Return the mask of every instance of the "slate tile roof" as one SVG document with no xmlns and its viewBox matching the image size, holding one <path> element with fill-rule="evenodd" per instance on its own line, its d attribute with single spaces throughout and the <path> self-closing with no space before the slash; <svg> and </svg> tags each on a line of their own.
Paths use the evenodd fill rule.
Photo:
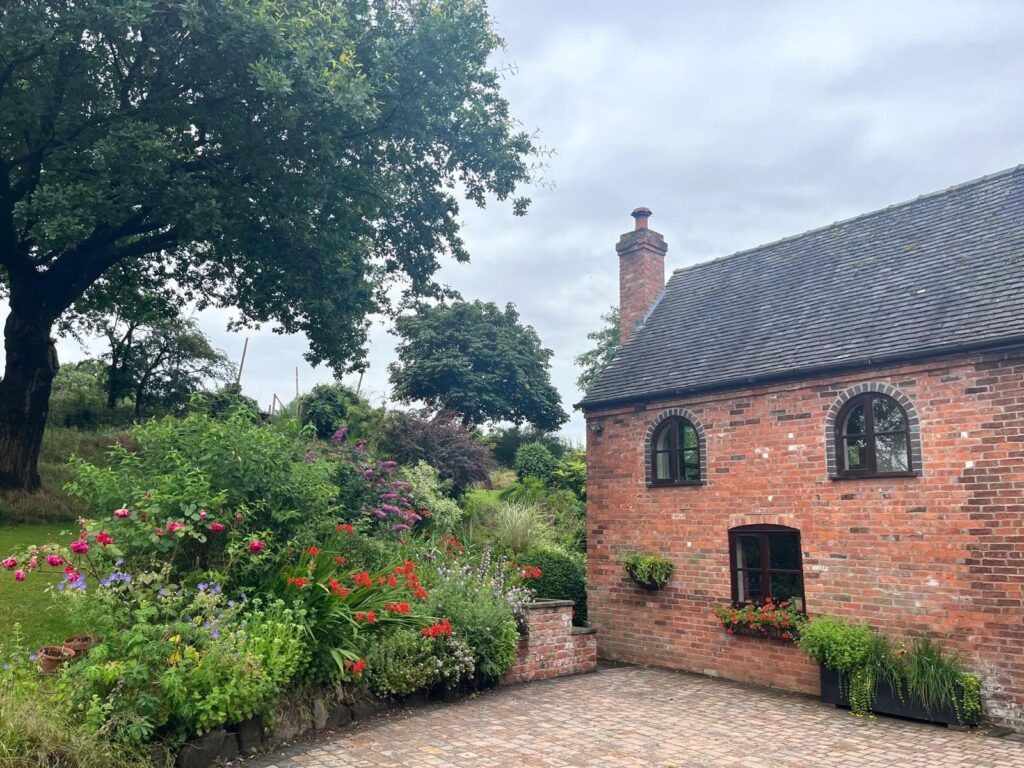
<svg viewBox="0 0 1024 768">
<path fill-rule="evenodd" d="M 958 351 L 1024 343 L 1024 165 L 900 204 L 719 259 L 675 271 L 645 323 L 620 350 L 579 405 L 586 407 L 741 386 L 750 383 Z"/>
</svg>

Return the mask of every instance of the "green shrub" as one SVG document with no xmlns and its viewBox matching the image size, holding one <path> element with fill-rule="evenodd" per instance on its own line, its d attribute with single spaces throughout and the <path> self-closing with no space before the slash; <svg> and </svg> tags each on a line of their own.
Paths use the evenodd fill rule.
<svg viewBox="0 0 1024 768">
<path fill-rule="evenodd" d="M 629 553 L 623 557 L 624 568 L 635 581 L 648 586 L 665 587 L 674 570 L 674 566 L 672 562 L 658 555 L 645 555 L 641 553 Z"/>
<path fill-rule="evenodd" d="M 577 498 L 585 502 L 586 496 L 587 469 L 585 452 L 580 450 L 565 451 L 563 456 L 559 459 L 549 483 L 552 487 L 569 491 Z"/>
<path fill-rule="evenodd" d="M 260 417 L 260 411 L 258 403 L 253 399 L 241 393 L 241 386 L 236 383 L 229 383 L 214 392 L 201 394 L 193 397 L 190 404 L 191 410 L 203 413 L 214 419 L 226 419 L 233 414 L 244 413 L 249 421 L 258 421 Z"/>
<path fill-rule="evenodd" d="M 420 461 L 415 466 L 402 468 L 398 474 L 400 479 L 412 484 L 412 497 L 417 508 L 421 510 L 429 510 L 430 514 L 427 519 L 434 533 L 444 534 L 451 533 L 459 526 L 465 513 L 458 503 L 448 495 L 451 487 L 451 481 L 442 481 L 436 468 L 424 461 Z"/>
<path fill-rule="evenodd" d="M 323 440 L 329 440 L 341 427 L 348 427 L 351 437 L 368 438 L 373 411 L 372 407 L 352 389 L 341 383 L 315 385 L 308 393 L 299 397 L 296 403 L 300 420 L 303 425 L 312 425 L 317 436 Z"/>
<path fill-rule="evenodd" d="M 514 483 L 500 492 L 499 496 L 502 501 L 515 502 L 534 506 L 538 509 L 541 519 L 551 522 L 553 543 L 570 550 L 585 553 L 586 549 L 586 506 L 572 491 L 561 489 L 549 489 L 539 478 L 527 477 L 520 482 Z"/>
<path fill-rule="evenodd" d="M 373 646 L 367 655 L 368 681 L 371 690 L 379 696 L 402 696 L 440 684 L 448 688 L 456 688 L 462 680 L 470 677 L 474 670 L 474 655 L 467 643 L 454 636 L 427 637 L 417 630 L 402 629 L 389 633 Z"/>
<path fill-rule="evenodd" d="M 465 641 L 473 651 L 477 674 L 485 680 L 497 679 L 511 668 L 517 657 L 519 634 L 514 612 L 506 597 L 495 589 L 492 566 L 485 563 L 481 568 L 438 569 L 439 580 L 430 590 L 428 609 L 433 616 L 449 618 L 455 636 Z"/>
<path fill-rule="evenodd" d="M 561 457 L 566 449 L 564 441 L 556 435 L 538 429 L 530 425 L 524 426 L 513 425 L 509 427 L 498 428 L 490 432 L 486 437 L 487 442 L 492 448 L 495 459 L 503 466 L 509 468 L 514 468 L 515 457 L 516 453 L 521 446 L 528 443 L 542 443 L 556 457 Z"/>
<path fill-rule="evenodd" d="M 550 482 L 554 475 L 559 462 L 545 444 L 539 442 L 525 443 L 516 451 L 514 465 L 518 478 L 522 480 L 527 477 L 537 478 L 546 484 Z"/>
<path fill-rule="evenodd" d="M 810 620 L 800 630 L 799 647 L 820 664 L 843 675 L 849 675 L 854 669 L 864 666 L 871 643 L 872 630 L 865 624 L 855 624 L 844 618 L 817 616 Z"/>
<path fill-rule="evenodd" d="M 587 618 L 587 591 L 586 558 L 580 553 L 569 551 L 552 546 L 545 546 L 531 549 L 523 554 L 520 559 L 520 563 L 540 567 L 542 576 L 538 579 L 530 579 L 529 584 L 538 598 L 572 600 L 574 604 L 574 623 L 580 626 L 585 626 Z"/>
</svg>

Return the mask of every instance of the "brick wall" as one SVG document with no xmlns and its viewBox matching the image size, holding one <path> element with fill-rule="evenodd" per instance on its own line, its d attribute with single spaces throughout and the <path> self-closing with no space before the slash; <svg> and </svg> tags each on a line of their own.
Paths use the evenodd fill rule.
<svg viewBox="0 0 1024 768">
<path fill-rule="evenodd" d="M 589 411 L 586 417 L 604 424 L 600 436 L 588 430 L 589 620 L 599 631 L 599 653 L 606 658 L 678 668 L 813 693 L 818 691 L 817 670 L 795 646 L 724 634 L 710 607 L 730 601 L 728 529 L 747 524 L 781 524 L 801 530 L 807 611 L 852 617 L 898 637 L 928 632 L 963 653 L 970 667 L 982 677 L 989 717 L 1020 728 L 1024 722 L 1024 353 L 967 357 L 628 407 Z M 832 404 L 847 388 L 866 382 L 891 384 L 911 399 L 920 422 L 923 471 L 918 478 L 830 480 L 825 455 L 825 420 Z M 645 482 L 644 440 L 650 425 L 664 409 L 676 407 L 692 411 L 707 435 L 705 486 L 652 487 Z M 617 558 L 633 550 L 657 552 L 673 560 L 676 570 L 666 589 L 649 594 L 630 582 Z"/>
<path fill-rule="evenodd" d="M 520 640 L 517 663 L 501 680 L 502 685 L 558 677 L 596 670 L 597 658 L 597 635 L 594 629 L 576 628 L 572 626 L 573 601 L 564 600 L 541 600 L 527 607 L 527 635 Z"/>
</svg>

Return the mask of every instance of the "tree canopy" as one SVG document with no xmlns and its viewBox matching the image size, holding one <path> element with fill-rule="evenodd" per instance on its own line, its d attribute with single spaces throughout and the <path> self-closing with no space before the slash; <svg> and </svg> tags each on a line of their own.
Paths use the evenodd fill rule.
<svg viewBox="0 0 1024 768">
<path fill-rule="evenodd" d="M 577 385 L 582 392 L 587 392 L 593 385 L 599 375 L 610 362 L 617 352 L 620 345 L 619 308 L 614 306 L 600 316 L 604 324 L 599 330 L 587 334 L 587 338 L 595 343 L 593 348 L 577 356 L 574 360 L 575 364 L 583 369 L 577 379 Z"/>
<path fill-rule="evenodd" d="M 0 7 L 0 297 L 8 298 L 7 363 L 0 392 L 0 487 L 38 484 L 34 465 L 56 360 L 50 330 L 116 272 L 130 272 L 136 282 L 156 290 L 171 289 L 180 302 L 235 307 L 240 325 L 275 321 L 282 332 L 303 332 L 309 340 L 308 360 L 332 365 L 338 373 L 362 367 L 368 313 L 395 310 L 389 298 L 442 294 L 433 278 L 440 254 L 469 258 L 458 230 L 456 187 L 475 204 L 510 198 L 531 176 L 535 145 L 513 122 L 489 56 L 501 44 L 482 0 L 286 0 L 17 0 Z M 524 213 L 529 201 L 519 197 L 514 212 Z"/>
<path fill-rule="evenodd" d="M 421 401 L 432 407 L 459 413 L 467 424 L 504 421 L 520 424 L 527 422 L 542 430 L 556 429 L 569 418 L 561 406 L 560 396 L 550 381 L 551 350 L 543 348 L 535 329 L 521 323 L 514 305 L 508 304 L 503 310 L 493 303 L 474 301 L 420 307 L 416 314 L 404 315 L 396 319 L 395 330 L 401 340 L 397 348 L 398 360 L 389 367 L 395 397 L 404 402 Z"/>
</svg>

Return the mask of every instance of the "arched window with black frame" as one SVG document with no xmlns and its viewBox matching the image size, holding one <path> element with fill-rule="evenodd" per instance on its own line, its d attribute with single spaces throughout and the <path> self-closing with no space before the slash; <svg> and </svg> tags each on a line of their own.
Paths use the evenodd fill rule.
<svg viewBox="0 0 1024 768">
<path fill-rule="evenodd" d="M 914 473 L 909 422 L 906 412 L 894 398 L 878 392 L 868 392 L 854 397 L 845 403 L 835 422 L 836 428 L 835 444 L 837 474 L 846 477 L 865 477 L 906 476 Z"/>
<path fill-rule="evenodd" d="M 674 416 L 664 420 L 656 429 L 651 442 L 651 473 L 652 483 L 656 485 L 692 485 L 701 483 L 701 471 L 700 440 L 695 426 L 686 418 Z"/>
<path fill-rule="evenodd" d="M 777 602 L 788 601 L 794 610 L 801 612 L 805 611 L 804 585 L 800 533 L 798 529 L 777 525 L 747 525 L 729 529 L 729 541 L 732 600 L 735 605 L 750 603 L 760 604 L 770 597 Z"/>
</svg>

